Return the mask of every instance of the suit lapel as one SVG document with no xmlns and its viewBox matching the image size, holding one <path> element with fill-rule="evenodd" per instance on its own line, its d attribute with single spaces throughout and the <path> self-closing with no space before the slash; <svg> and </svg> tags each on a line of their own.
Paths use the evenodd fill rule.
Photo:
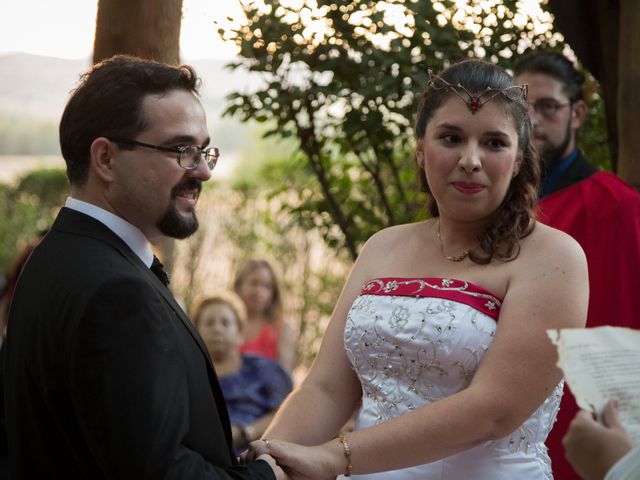
<svg viewBox="0 0 640 480">
<path fill-rule="evenodd" d="M 89 216 L 71 209 L 63 208 L 55 222 L 52 228 L 70 233 L 94 238 L 108 244 L 119 252 L 154 288 L 184 325 L 206 358 L 209 359 L 208 351 L 192 323 L 170 292 L 153 273 L 129 247 L 126 243 L 111 230 L 99 221 Z"/>
<path fill-rule="evenodd" d="M 156 276 L 128 246 L 125 242 L 110 229 L 97 220 L 89 216 L 71 209 L 63 207 L 51 228 L 53 229 L 81 236 L 91 237 L 107 244 L 118 251 L 154 288 L 164 301 L 167 306 L 185 327 L 197 345 L 207 361 L 210 373 L 209 378 L 217 408 L 223 427 L 232 458 L 235 458 L 232 439 L 230 422 L 226 405 L 215 369 L 209 355 L 208 351 L 194 325 L 169 291 Z"/>
</svg>

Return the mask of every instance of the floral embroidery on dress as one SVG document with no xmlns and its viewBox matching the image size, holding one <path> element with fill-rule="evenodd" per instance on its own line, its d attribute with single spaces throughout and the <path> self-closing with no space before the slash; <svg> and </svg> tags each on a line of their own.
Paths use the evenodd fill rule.
<svg viewBox="0 0 640 480">
<path fill-rule="evenodd" d="M 445 298 L 467 304 L 484 312 L 489 313 L 492 318 L 497 319 L 501 305 L 501 299 L 480 287 L 466 281 L 444 278 L 378 278 L 367 281 L 362 289 L 361 294 L 381 295 L 412 296 L 416 298 L 431 297 Z"/>
<path fill-rule="evenodd" d="M 391 316 L 390 323 L 394 329 L 398 330 L 405 327 L 409 319 L 409 311 L 406 307 L 398 306 L 394 308 Z"/>
<path fill-rule="evenodd" d="M 391 281 L 386 283 L 383 289 L 386 292 L 390 292 L 396 290 L 398 287 L 398 282 L 396 281 Z"/>
<path fill-rule="evenodd" d="M 447 279 L 376 279 L 368 282 L 348 313 L 344 334 L 346 354 L 362 386 L 362 405 L 357 418 L 357 428 L 367 428 L 447 397 L 468 387 L 491 344 L 497 328 L 497 313 L 502 305 L 500 299 L 465 282 Z M 484 444 L 480 447 L 509 454 L 520 453 L 537 457 L 544 466 L 545 472 L 551 472 L 543 442 L 552 426 L 558 409 L 562 388 L 560 384 L 532 416 L 510 435 Z M 464 299 L 474 299 L 473 303 Z"/>
</svg>

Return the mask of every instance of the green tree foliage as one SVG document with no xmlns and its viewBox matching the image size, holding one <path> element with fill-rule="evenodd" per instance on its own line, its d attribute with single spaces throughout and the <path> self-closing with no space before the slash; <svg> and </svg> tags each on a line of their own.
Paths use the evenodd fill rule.
<svg viewBox="0 0 640 480">
<path fill-rule="evenodd" d="M 36 236 L 38 232 L 49 228 L 59 208 L 63 204 L 69 189 L 65 171 L 61 169 L 44 169 L 33 171 L 25 175 L 14 185 L 0 184 L 0 232 L 0 269 L 7 271 L 20 253 Z"/>
<path fill-rule="evenodd" d="M 386 226 L 415 220 L 425 215 L 414 174 L 412 121 L 420 94 L 427 81 L 427 69 L 438 71 L 452 62 L 469 57 L 483 57 L 509 67 L 512 59 L 528 46 L 544 46 L 554 41 L 550 31 L 535 32 L 533 23 L 517 12 L 517 1 L 474 2 L 468 7 L 457 7 L 454 1 L 374 1 L 277 0 L 263 3 L 253 1 L 241 3 L 247 20 L 243 25 L 220 27 L 219 34 L 239 46 L 240 58 L 229 67 L 261 73 L 265 86 L 252 93 L 234 93 L 229 96 L 226 113 L 247 120 L 264 122 L 273 127 L 265 134 L 295 139 L 302 155 L 293 167 L 307 169 L 315 179 L 315 185 L 291 207 L 302 225 L 320 227 L 330 245 L 342 247 L 354 258 L 361 243 L 374 232 Z"/>
<path fill-rule="evenodd" d="M 594 80 L 585 70 L 588 79 L 588 83 L 585 89 L 585 99 L 589 108 L 589 113 L 587 120 L 578 133 L 577 140 L 579 148 L 583 151 L 590 163 L 605 170 L 612 171 L 612 165 L 609 146 L 606 124 L 604 101 Z"/>
</svg>

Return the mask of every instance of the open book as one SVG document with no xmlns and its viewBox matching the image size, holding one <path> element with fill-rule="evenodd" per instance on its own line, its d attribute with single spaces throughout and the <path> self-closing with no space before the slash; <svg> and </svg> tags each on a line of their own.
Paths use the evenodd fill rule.
<svg viewBox="0 0 640 480">
<path fill-rule="evenodd" d="M 550 339 L 557 348 L 559 356 L 558 366 L 563 370 L 566 380 L 580 408 L 594 412 L 600 418 L 604 406 L 608 400 L 615 399 L 619 401 L 619 417 L 636 444 L 640 443 L 640 330 L 614 327 L 597 327 L 599 328 L 547 330 Z"/>
</svg>

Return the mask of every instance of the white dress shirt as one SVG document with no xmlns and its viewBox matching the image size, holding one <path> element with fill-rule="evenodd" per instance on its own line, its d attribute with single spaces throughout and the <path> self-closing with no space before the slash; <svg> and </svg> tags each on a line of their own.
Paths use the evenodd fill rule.
<svg viewBox="0 0 640 480">
<path fill-rule="evenodd" d="M 149 245 L 148 240 L 142 231 L 122 218 L 92 204 L 70 197 L 68 197 L 65 205 L 66 207 L 89 216 L 99 221 L 111 230 L 127 244 L 131 249 L 142 261 L 149 268 L 153 261 L 153 253 Z"/>
</svg>

